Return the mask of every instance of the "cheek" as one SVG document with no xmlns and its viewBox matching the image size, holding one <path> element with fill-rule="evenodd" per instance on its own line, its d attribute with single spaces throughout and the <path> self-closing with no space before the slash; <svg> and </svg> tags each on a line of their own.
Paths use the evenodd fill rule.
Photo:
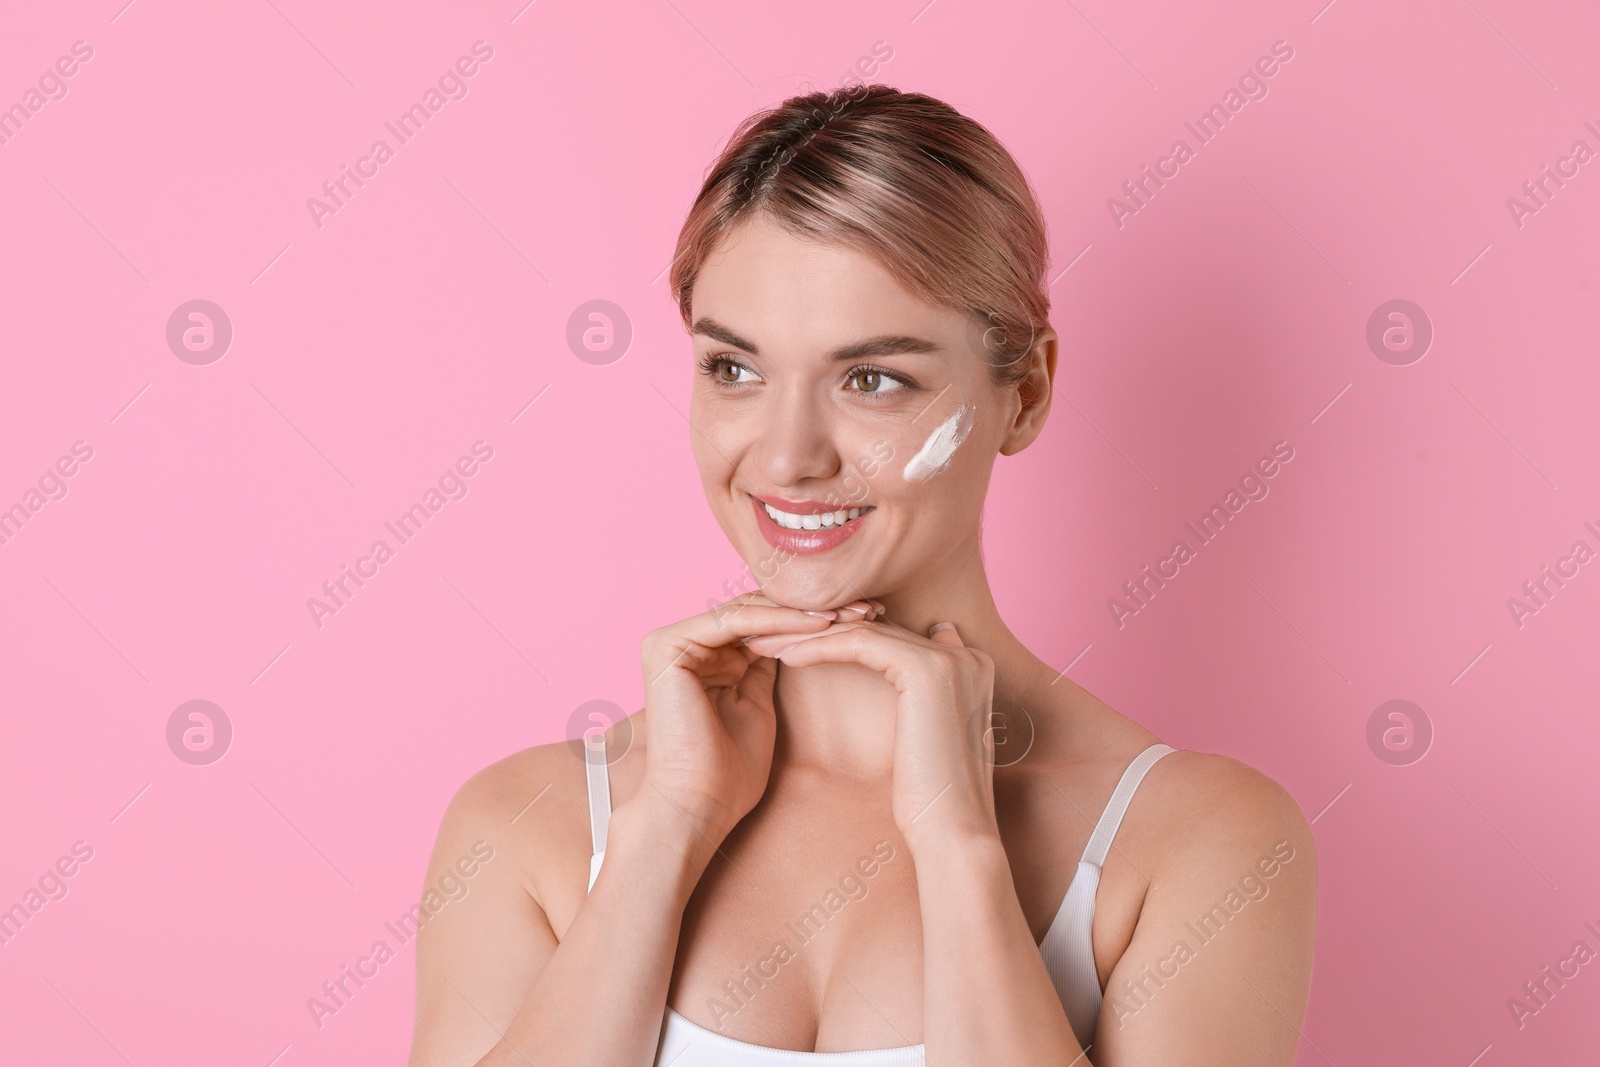
<svg viewBox="0 0 1600 1067">
<path fill-rule="evenodd" d="M 835 489 L 825 495 L 843 506 L 851 506 L 867 502 L 893 484 L 890 479 L 897 479 L 906 451 L 904 427 L 869 425 L 860 428 L 860 432 L 852 432 L 840 445 L 840 469 Z"/>
<path fill-rule="evenodd" d="M 724 474 L 749 442 L 749 434 L 744 413 L 729 405 L 719 405 L 716 398 L 702 398 L 698 391 L 691 401 L 687 430 L 693 455 L 703 474 L 718 473 Z M 654 449 L 655 444 L 651 441 L 644 446 Z"/>
<path fill-rule="evenodd" d="M 953 399 L 947 395 L 919 413 L 907 412 L 900 417 L 867 420 L 841 443 L 841 471 L 838 493 L 841 505 L 863 503 L 879 499 L 919 497 L 927 487 L 947 490 L 951 469 L 959 465 L 959 457 L 969 450 L 977 409 L 974 401 Z"/>
<path fill-rule="evenodd" d="M 710 441 L 700 432 L 692 427 L 689 431 L 691 451 L 702 480 L 709 485 L 725 475 L 728 465 L 714 440 Z"/>
<path fill-rule="evenodd" d="M 957 454 L 970 437 L 976 416 L 976 405 L 970 401 L 962 401 L 952 410 L 945 413 L 940 421 L 929 427 L 899 465 L 901 479 L 908 484 L 919 485 L 939 477 L 949 470 Z M 929 423 L 934 412 L 929 412 L 918 421 Z"/>
</svg>

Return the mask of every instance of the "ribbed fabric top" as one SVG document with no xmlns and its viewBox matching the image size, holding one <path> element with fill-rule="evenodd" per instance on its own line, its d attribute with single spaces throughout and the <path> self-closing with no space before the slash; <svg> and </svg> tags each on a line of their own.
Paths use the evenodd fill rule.
<svg viewBox="0 0 1600 1067">
<path fill-rule="evenodd" d="M 1050 977 L 1080 1045 L 1087 1048 L 1093 1039 L 1102 999 L 1092 948 L 1091 933 L 1101 869 L 1123 816 L 1143 776 L 1155 762 L 1175 749 L 1159 742 L 1142 751 L 1126 768 L 1094 829 L 1061 906 L 1039 948 Z M 861 1067 L 925 1067 L 924 1044 L 892 1048 L 839 1052 L 809 1052 L 774 1048 L 737 1040 L 696 1024 L 670 1007 L 666 1008 L 656 1067 L 801 1067 L 812 1064 L 835 1064 Z M 611 807 L 604 735 L 597 733 L 594 741 L 585 741 L 586 767 L 593 845 L 589 883 L 591 890 L 602 866 Z"/>
</svg>

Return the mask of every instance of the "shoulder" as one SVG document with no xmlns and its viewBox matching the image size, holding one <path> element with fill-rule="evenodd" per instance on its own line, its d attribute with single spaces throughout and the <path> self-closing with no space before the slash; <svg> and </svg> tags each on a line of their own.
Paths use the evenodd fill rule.
<svg viewBox="0 0 1600 1067">
<path fill-rule="evenodd" d="M 564 741 L 527 748 L 499 759 L 472 774 L 455 790 L 442 816 L 433 863 L 448 863 L 456 853 L 482 840 L 512 861 L 507 867 L 537 901 L 544 901 L 544 889 L 567 868 L 585 863 L 589 850 L 586 777 L 582 758 Z"/>
<path fill-rule="evenodd" d="M 1149 771 L 1139 793 L 1149 793 L 1145 799 L 1146 855 L 1150 857 L 1149 875 L 1153 885 L 1175 893 L 1188 904 L 1246 881 L 1270 878 L 1314 908 L 1317 864 L 1312 831 L 1298 803 L 1280 783 L 1251 765 L 1229 756 L 1179 749 L 1160 759 Z"/>
<path fill-rule="evenodd" d="M 1129 802 L 1125 821 L 1117 835 L 1115 852 L 1136 862 L 1138 870 L 1151 877 L 1158 865 L 1172 871 L 1236 863 L 1241 855 L 1282 840 L 1297 851 L 1312 852 L 1311 830 L 1294 798 L 1278 782 L 1249 764 L 1228 756 L 1176 747 L 1149 766 Z M 1107 802 L 1121 776 L 1138 756 L 1161 739 L 1066 678 L 1049 699 L 1053 713 L 1038 723 L 1041 744 L 1015 767 L 1033 773 L 1032 792 L 1049 800 L 1052 792 L 1067 797 L 1077 811 L 1085 839 L 1094 814 Z"/>
<path fill-rule="evenodd" d="M 1268 837 L 1285 837 L 1310 845 L 1310 828 L 1298 804 L 1284 787 L 1268 775 L 1243 761 L 1224 755 L 1179 749 L 1160 759 L 1148 773 L 1140 792 L 1149 791 L 1161 802 L 1150 806 L 1158 810 L 1156 821 L 1179 835 L 1167 843 L 1180 853 L 1184 851 L 1184 841 L 1200 836 L 1210 848 L 1232 841 L 1257 842 Z"/>
<path fill-rule="evenodd" d="M 534 799 L 527 791 L 536 784 L 540 790 L 572 776 L 567 763 L 575 763 L 580 774 L 583 768 L 562 742 L 527 748 L 497 760 L 472 774 L 456 789 L 447 808 L 447 817 L 458 821 L 504 825 Z"/>
<path fill-rule="evenodd" d="M 1215 1037 L 1217 1061 L 1289 1063 L 1293 1059 L 1295 1036 L 1306 1007 L 1315 943 L 1317 860 L 1309 826 L 1294 798 L 1274 779 L 1238 759 L 1182 749 L 1160 759 L 1147 776 L 1144 814 L 1148 832 L 1137 852 L 1148 887 L 1137 909 L 1132 936 L 1107 977 L 1096 1042 L 1107 1063 L 1172 1062 L 1189 1054 L 1197 1031 Z M 1182 980 L 1181 974 L 1192 969 L 1203 974 L 1203 980 Z M 1231 1020 L 1218 1030 L 1217 1019 Z"/>
<path fill-rule="evenodd" d="M 456 789 L 442 816 L 419 904 L 396 922 L 415 930 L 417 999 L 411 1064 L 476 1063 L 524 1006 L 582 900 L 588 840 L 582 760 L 558 743 L 515 752 L 473 773 Z"/>
</svg>

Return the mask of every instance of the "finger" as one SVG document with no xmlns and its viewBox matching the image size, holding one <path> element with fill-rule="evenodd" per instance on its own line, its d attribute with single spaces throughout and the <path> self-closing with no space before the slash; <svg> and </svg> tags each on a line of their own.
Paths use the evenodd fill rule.
<svg viewBox="0 0 1600 1067">
<path fill-rule="evenodd" d="M 863 599 L 854 601 L 831 609 L 804 609 L 810 614 L 817 614 L 832 619 L 843 618 L 853 620 L 858 616 L 865 618 L 870 617 L 874 610 L 871 602 Z M 776 606 L 787 606 L 763 594 L 761 601 L 754 601 Z"/>
<path fill-rule="evenodd" d="M 735 692 L 741 698 L 748 701 L 760 701 L 771 697 L 776 675 L 777 661 L 766 657 L 758 657 L 751 663 L 735 686 Z"/>
<path fill-rule="evenodd" d="M 854 621 L 858 618 L 868 620 L 882 614 L 882 605 L 874 601 L 861 598 L 831 609 L 831 616 Z M 741 608 L 747 604 L 763 604 L 769 606 L 784 606 L 762 590 L 757 590 L 734 598 L 727 602 L 730 610 Z M 819 610 L 820 615 L 829 616 L 829 610 Z"/>
<path fill-rule="evenodd" d="M 730 611 L 738 611 L 749 605 L 761 605 L 775 607 L 790 607 L 775 600 L 764 592 L 757 591 L 734 598 L 726 603 L 721 610 Z M 832 621 L 840 616 L 840 609 L 800 609 L 811 615 L 815 615 Z"/>
<path fill-rule="evenodd" d="M 940 665 L 944 657 L 937 644 L 905 631 L 895 631 L 871 624 L 837 624 L 827 631 L 790 637 L 792 647 L 784 649 L 775 657 L 787 666 L 802 667 L 827 662 L 853 662 L 881 672 L 889 682 L 900 688 L 918 673 L 927 672 L 945 678 L 950 668 Z"/>
<path fill-rule="evenodd" d="M 867 622 L 859 621 L 854 613 L 841 613 L 845 616 L 823 629 L 807 632 L 785 632 L 777 631 L 757 635 L 744 639 L 745 646 L 763 655 L 771 655 L 789 645 L 830 633 L 868 626 Z"/>
<path fill-rule="evenodd" d="M 960 647 L 965 647 L 954 624 L 947 622 L 933 624 L 929 631 L 929 638 L 940 643 Z"/>
<path fill-rule="evenodd" d="M 742 602 L 775 607 L 784 607 L 793 606 L 783 604 L 765 592 L 759 590 L 737 598 Z"/>
<path fill-rule="evenodd" d="M 799 609 L 750 602 L 738 606 L 736 610 L 715 609 L 652 632 L 651 637 L 669 659 L 675 659 L 691 646 L 713 649 L 736 643 L 746 637 L 777 632 L 813 633 L 832 625 L 829 619 L 808 614 Z"/>
<path fill-rule="evenodd" d="M 793 606 L 780 603 L 760 590 L 735 597 L 721 605 L 714 606 L 709 612 L 715 618 L 723 618 L 731 614 L 737 614 L 752 606 L 780 608 L 789 608 Z M 795 609 L 805 611 L 806 614 L 815 615 L 832 620 L 838 617 L 838 612 L 825 610 L 817 611 L 806 609 Z"/>
<path fill-rule="evenodd" d="M 775 606 L 780 606 L 763 592 L 758 590 L 734 597 L 720 605 L 711 608 L 711 614 L 719 618 L 731 614 L 737 614 L 750 605 Z"/>
</svg>

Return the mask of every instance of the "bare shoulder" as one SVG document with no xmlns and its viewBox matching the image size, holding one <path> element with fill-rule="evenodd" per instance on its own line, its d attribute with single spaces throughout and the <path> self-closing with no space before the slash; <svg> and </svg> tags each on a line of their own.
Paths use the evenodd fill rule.
<svg viewBox="0 0 1600 1067">
<path fill-rule="evenodd" d="M 1292 1063 L 1308 997 L 1315 939 L 1317 859 L 1309 824 L 1292 796 L 1277 781 L 1243 761 L 1218 754 L 1181 750 L 1164 755 L 1151 769 L 1139 791 L 1144 807 L 1129 845 L 1147 880 L 1132 936 L 1105 980 L 1106 995 L 1097 1026 L 1097 1062 L 1113 1067 L 1137 1063 L 1195 1062 L 1193 1034 L 1206 1033 L 1215 1038 L 1207 1063 L 1286 1065 Z M 1218 1019 L 1232 1020 L 1227 1028 L 1217 1029 Z"/>
<path fill-rule="evenodd" d="M 1138 876 L 1130 884 L 1156 877 L 1156 870 L 1193 877 L 1213 867 L 1228 870 L 1280 842 L 1312 858 L 1303 866 L 1315 867 L 1310 828 L 1293 796 L 1271 777 L 1237 758 L 1179 747 L 1150 764 L 1131 800 L 1108 862 L 1113 869 L 1127 863 Z M 1031 793 L 1050 802 L 1052 792 L 1070 800 L 1078 818 L 1071 820 L 1084 840 L 1120 778 L 1139 755 L 1162 741 L 1157 735 L 1064 677 L 1039 704 L 1052 710 L 1038 725 L 1038 744 L 1016 763 L 1017 771 L 1032 765 Z M 1026 773 L 1014 779 L 1028 783 Z"/>
<path fill-rule="evenodd" d="M 435 856 L 478 840 L 485 840 L 509 860 L 510 873 L 547 912 L 559 902 L 574 870 L 580 870 L 589 852 L 586 779 L 582 757 L 565 741 L 526 748 L 493 762 L 468 777 L 451 797 L 441 822 Z"/>
<path fill-rule="evenodd" d="M 1148 794 L 1145 806 L 1150 843 L 1156 846 L 1166 870 L 1196 873 L 1213 868 L 1229 868 L 1283 844 L 1280 851 L 1292 851 L 1307 858 L 1304 867 L 1315 868 L 1315 853 L 1310 827 L 1296 800 L 1281 784 L 1253 766 L 1226 755 L 1180 749 L 1161 759 L 1149 772 L 1139 792 Z"/>
<path fill-rule="evenodd" d="M 473 1063 L 490 1050 L 524 1004 L 582 899 L 588 843 L 583 761 L 560 743 L 521 750 L 475 772 L 455 791 L 443 814 L 425 878 L 424 896 L 409 918 L 416 930 L 417 1003 L 410 1067 Z"/>
</svg>

